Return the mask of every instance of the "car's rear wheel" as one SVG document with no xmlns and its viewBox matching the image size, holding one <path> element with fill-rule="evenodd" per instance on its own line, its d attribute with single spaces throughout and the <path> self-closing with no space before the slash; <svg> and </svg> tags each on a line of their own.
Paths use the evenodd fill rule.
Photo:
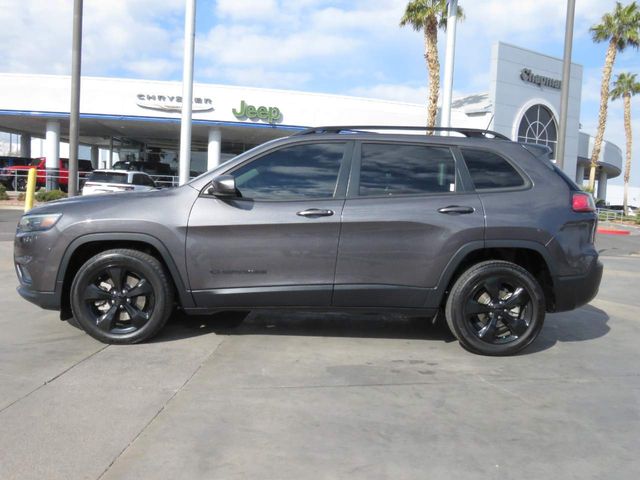
<svg viewBox="0 0 640 480">
<path fill-rule="evenodd" d="M 485 355 L 509 355 L 518 352 L 533 342 L 543 326 L 545 315 L 545 304 L 544 293 L 536 280 L 528 271 L 517 265 L 506 261 L 486 261 L 473 266 L 461 275 L 454 284 L 449 294 L 446 305 L 446 317 L 449 328 L 463 347 L 472 352 Z"/>
<path fill-rule="evenodd" d="M 115 249 L 100 253 L 91 258 L 78 270 L 71 287 L 71 305 L 74 318 L 89 335 L 105 343 L 126 344 L 141 342 L 155 336 L 165 324 L 172 312 L 174 295 L 171 282 L 162 264 L 152 256 L 136 250 L 122 249 Z"/>
</svg>

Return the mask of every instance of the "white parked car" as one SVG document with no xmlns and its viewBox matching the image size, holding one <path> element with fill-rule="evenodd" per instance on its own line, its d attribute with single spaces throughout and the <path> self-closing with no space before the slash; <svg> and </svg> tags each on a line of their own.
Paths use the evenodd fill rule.
<svg viewBox="0 0 640 480">
<path fill-rule="evenodd" d="M 87 180 L 82 189 L 82 195 L 86 195 L 110 193 L 129 191 L 141 191 L 152 190 L 157 188 L 153 179 L 146 173 L 134 171 L 110 170 L 95 170 L 88 176 Z"/>
</svg>

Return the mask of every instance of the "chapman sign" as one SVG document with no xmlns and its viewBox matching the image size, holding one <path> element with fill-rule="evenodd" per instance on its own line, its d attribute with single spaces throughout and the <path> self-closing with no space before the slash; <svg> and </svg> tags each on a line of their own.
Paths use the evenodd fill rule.
<svg viewBox="0 0 640 480">
<path fill-rule="evenodd" d="M 540 75 L 534 74 L 529 68 L 525 68 L 521 70 L 520 78 L 525 82 L 532 83 L 540 87 L 547 87 L 557 89 L 561 89 L 562 80 L 555 79 L 548 77 Z"/>
<path fill-rule="evenodd" d="M 167 112 L 173 112 L 180 113 L 182 110 L 182 96 L 176 95 L 146 94 L 140 92 L 137 96 L 137 105 L 142 108 Z M 204 112 L 213 111 L 212 100 L 208 98 L 196 97 L 193 100 L 192 112 Z"/>
</svg>

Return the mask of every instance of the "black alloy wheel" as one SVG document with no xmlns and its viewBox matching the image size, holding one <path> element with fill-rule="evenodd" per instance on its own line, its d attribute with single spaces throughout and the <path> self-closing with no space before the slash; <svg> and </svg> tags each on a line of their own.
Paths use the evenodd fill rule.
<svg viewBox="0 0 640 480">
<path fill-rule="evenodd" d="M 81 328 L 95 338 L 106 343 L 136 343 L 152 337 L 165 325 L 173 306 L 173 289 L 163 266 L 157 259 L 147 254 L 136 250 L 118 249 L 101 253 L 88 260 L 79 270 L 74 279 L 71 290 L 71 303 L 74 317 Z"/>
<path fill-rule="evenodd" d="M 154 307 L 154 293 L 149 281 L 141 274 L 115 264 L 104 267 L 84 289 L 83 298 L 86 303 L 93 322 L 102 330 L 107 333 L 119 334 L 132 332 L 141 328 L 148 322 Z"/>
<path fill-rule="evenodd" d="M 451 330 L 465 348 L 475 353 L 490 355 L 509 355 L 515 353 L 529 345 L 537 336 L 544 322 L 545 310 L 544 295 L 537 281 L 528 271 L 513 263 L 502 261 L 487 261 L 475 265 L 460 276 L 453 286 L 447 300 L 446 311 L 447 322 Z"/>
<path fill-rule="evenodd" d="M 531 317 L 532 307 L 530 294 L 518 279 L 512 276 L 501 276 L 493 275 L 476 282 L 469 299 L 463 307 L 464 316 L 470 323 L 476 335 L 483 341 L 494 344 L 508 343 L 517 339 L 526 332 L 531 323 Z"/>
</svg>

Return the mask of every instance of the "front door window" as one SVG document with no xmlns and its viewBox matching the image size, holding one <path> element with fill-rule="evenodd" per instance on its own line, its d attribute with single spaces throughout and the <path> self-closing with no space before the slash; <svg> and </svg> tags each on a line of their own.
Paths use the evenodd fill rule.
<svg viewBox="0 0 640 480">
<path fill-rule="evenodd" d="M 295 200 L 333 198 L 335 191 L 339 172 L 345 149 L 345 143 L 315 143 L 286 147 L 267 154 L 231 172 L 236 180 L 236 185 L 243 198 L 247 198 L 255 200 Z"/>
</svg>

